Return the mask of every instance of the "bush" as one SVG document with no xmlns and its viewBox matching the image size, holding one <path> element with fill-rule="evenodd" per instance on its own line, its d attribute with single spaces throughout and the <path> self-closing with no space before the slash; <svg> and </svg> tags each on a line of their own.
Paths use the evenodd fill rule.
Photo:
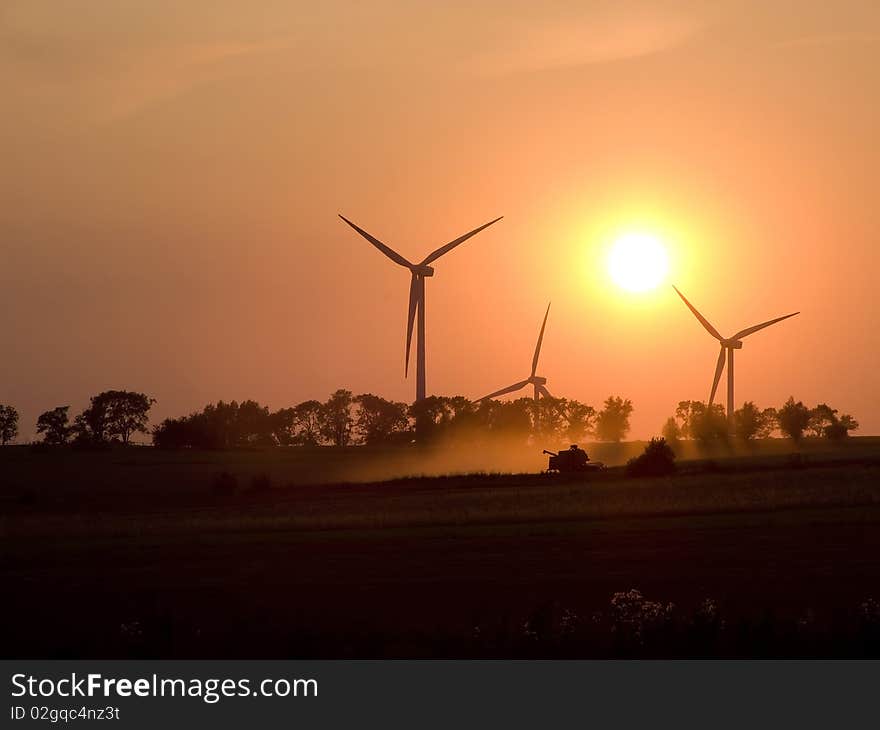
<svg viewBox="0 0 880 730">
<path fill-rule="evenodd" d="M 212 482 L 212 490 L 215 495 L 230 495 L 236 493 L 238 486 L 238 481 L 236 477 L 228 472 L 222 472 L 215 475 Z"/>
<path fill-rule="evenodd" d="M 653 438 L 646 447 L 642 454 L 628 461 L 626 467 L 626 475 L 631 476 L 663 476 L 673 473 L 676 469 L 674 452 L 664 438 Z"/>
</svg>

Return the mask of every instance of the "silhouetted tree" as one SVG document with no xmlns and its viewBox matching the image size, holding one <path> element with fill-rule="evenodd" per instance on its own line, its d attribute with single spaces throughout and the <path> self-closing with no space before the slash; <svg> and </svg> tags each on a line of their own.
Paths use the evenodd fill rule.
<svg viewBox="0 0 880 730">
<path fill-rule="evenodd" d="M 188 448 L 227 449 L 253 446 L 292 445 L 347 444 L 365 442 L 373 443 L 402 439 L 409 427 L 405 404 L 392 403 L 369 393 L 354 399 L 349 391 L 336 391 L 324 404 L 314 400 L 306 401 L 292 408 L 283 408 L 273 413 L 255 401 L 222 402 L 207 405 L 202 412 L 179 418 L 167 419 L 153 430 L 153 441 L 156 446 L 164 448 Z M 466 399 L 435 399 L 431 402 L 441 405 L 442 420 L 449 421 L 450 404 L 463 411 L 470 405 Z"/>
<path fill-rule="evenodd" d="M 549 397 L 543 397 L 539 399 L 527 399 L 525 404 L 531 420 L 531 432 L 534 438 L 542 442 L 558 443 L 564 436 L 566 431 L 565 406 L 565 399 Z"/>
<path fill-rule="evenodd" d="M 0 444 L 5 445 L 16 438 L 18 431 L 19 414 L 14 407 L 6 405 L 0 405 Z"/>
<path fill-rule="evenodd" d="M 153 443 L 155 447 L 165 449 L 194 448 L 213 448 L 213 445 L 207 442 L 207 421 L 202 414 L 192 414 L 192 415 L 179 418 L 169 418 L 154 427 L 152 434 Z"/>
<path fill-rule="evenodd" d="M 275 436 L 283 430 L 283 415 L 270 413 L 268 408 L 252 400 L 240 402 L 234 401 L 227 403 L 223 401 L 208 405 L 200 412 L 176 419 L 167 419 L 153 430 L 153 444 L 161 448 L 185 448 L 224 449 L 274 445 L 283 442 Z"/>
<path fill-rule="evenodd" d="M 477 407 L 475 403 L 463 396 L 459 395 L 446 398 L 448 412 L 451 414 L 451 420 L 454 421 L 458 419 L 465 419 L 469 416 L 475 413 Z"/>
<path fill-rule="evenodd" d="M 760 427 L 756 434 L 756 438 L 763 439 L 769 438 L 778 427 L 778 413 L 776 409 L 772 407 L 768 407 L 761 411 Z"/>
<path fill-rule="evenodd" d="M 103 392 L 91 398 L 90 406 L 76 417 L 73 429 L 76 433 L 77 441 L 102 444 L 117 440 L 127 445 L 135 433 L 147 433 L 148 412 L 155 400 L 142 393 L 112 390 Z"/>
<path fill-rule="evenodd" d="M 680 425 L 679 432 L 683 438 L 693 438 L 691 426 L 693 418 L 703 412 L 704 408 L 703 404 L 698 401 L 685 400 L 679 402 L 675 412 L 675 418 Z"/>
<path fill-rule="evenodd" d="M 743 440 L 748 441 L 757 437 L 766 430 L 765 420 L 767 416 L 752 401 L 746 401 L 742 407 L 734 412 L 735 430 L 736 436 Z"/>
<path fill-rule="evenodd" d="M 389 401 L 371 394 L 360 394 L 354 400 L 358 407 L 355 419 L 354 426 L 360 440 L 366 444 L 388 443 L 407 430 L 409 423 L 407 417 L 407 404 Z"/>
<path fill-rule="evenodd" d="M 532 432 L 531 408 L 535 400 L 528 398 L 520 398 L 513 401 L 494 401 L 489 425 L 491 436 L 511 440 L 526 444 Z"/>
<path fill-rule="evenodd" d="M 435 441 L 445 434 L 447 427 L 453 418 L 453 414 L 449 398 L 438 396 L 429 396 L 411 404 L 408 409 L 409 416 L 413 419 L 416 439 L 420 443 Z"/>
<path fill-rule="evenodd" d="M 704 445 L 726 439 L 728 434 L 727 423 L 722 406 L 714 403 L 710 409 L 704 402 L 687 400 L 680 402 L 676 410 L 676 417 L 682 424 L 680 428 L 682 435 L 697 441 Z"/>
<path fill-rule="evenodd" d="M 268 408 L 252 400 L 247 400 L 239 403 L 234 424 L 234 432 L 233 441 L 235 446 L 270 446 L 275 444 L 273 433 L 274 424 Z"/>
<path fill-rule="evenodd" d="M 224 449 L 233 448 L 238 445 L 238 403 L 234 400 L 228 403 L 219 400 L 217 404 L 209 404 L 203 410 L 202 414 L 191 417 L 193 428 L 203 428 L 204 432 L 200 439 L 207 448 L 216 449 Z"/>
<path fill-rule="evenodd" d="M 482 414 L 479 409 L 479 404 L 473 402 L 463 396 L 454 396 L 446 399 L 446 405 L 447 421 L 444 426 L 444 437 L 454 442 L 469 442 L 486 433 L 486 425 L 482 420 Z"/>
<path fill-rule="evenodd" d="M 320 427 L 321 403 L 316 400 L 309 400 L 290 408 L 283 408 L 270 415 L 273 438 L 276 443 L 283 446 L 302 445 L 317 445 L 321 442 Z"/>
<path fill-rule="evenodd" d="M 301 445 L 316 445 L 320 443 L 321 435 L 322 404 L 316 400 L 307 400 L 297 405 L 292 409 L 295 429 L 294 443 Z"/>
<path fill-rule="evenodd" d="M 849 431 L 856 430 L 860 427 L 858 423 L 850 414 L 842 414 L 839 419 L 835 419 L 835 422 L 827 426 L 824 431 L 824 436 L 831 440 L 839 440 L 845 438 L 849 435 Z"/>
<path fill-rule="evenodd" d="M 704 404 L 700 404 L 702 408 L 692 419 L 691 428 L 693 438 L 703 444 L 707 444 L 727 441 L 729 434 L 728 423 L 723 406 L 719 404 L 713 404 L 710 408 Z"/>
<path fill-rule="evenodd" d="M 290 446 L 296 443 L 296 421 L 294 412 L 294 408 L 282 408 L 270 415 L 271 428 L 273 441 L 279 445 L 284 446 Z"/>
<path fill-rule="evenodd" d="M 808 429 L 811 435 L 817 438 L 824 436 L 827 428 L 838 422 L 837 413 L 837 409 L 833 409 L 825 403 L 820 403 L 810 411 L 809 416 Z"/>
<path fill-rule="evenodd" d="M 592 405 L 583 404 L 576 400 L 565 400 L 562 408 L 565 421 L 565 437 L 571 443 L 580 443 L 593 434 L 595 428 L 596 412 Z"/>
<path fill-rule="evenodd" d="M 104 399 L 105 415 L 105 432 L 110 439 L 118 439 L 124 444 L 129 444 L 131 437 L 136 433 L 147 434 L 148 413 L 155 400 L 142 393 L 123 391 L 108 391 L 97 396 Z"/>
<path fill-rule="evenodd" d="M 849 431 L 857 429 L 859 425 L 850 414 L 844 414 L 838 417 L 838 410 L 832 408 L 824 402 L 810 410 L 808 428 L 812 436 L 823 437 L 833 440 L 838 440 L 846 437 Z"/>
<path fill-rule="evenodd" d="M 800 441 L 810 421 L 810 410 L 800 401 L 795 402 L 791 396 L 778 411 L 777 416 L 778 426 L 781 432 L 796 442 Z"/>
<path fill-rule="evenodd" d="M 44 443 L 50 445 L 62 445 L 66 443 L 70 435 L 69 417 L 68 413 L 70 406 L 62 406 L 43 413 L 38 417 L 36 424 L 37 433 L 44 434 Z"/>
<path fill-rule="evenodd" d="M 619 397 L 609 396 L 604 403 L 603 409 L 596 418 L 596 435 L 599 440 L 619 442 L 624 439 L 630 428 L 629 418 L 633 411 L 633 406 L 629 398 L 625 400 Z"/>
<path fill-rule="evenodd" d="M 350 443 L 354 420 L 353 413 L 354 399 L 351 391 L 340 389 L 333 393 L 327 401 L 322 405 L 321 414 L 321 433 L 333 446 L 345 446 Z"/>
<path fill-rule="evenodd" d="M 671 445 L 676 444 L 681 438 L 681 429 L 676 421 L 674 417 L 669 417 L 664 424 L 662 430 L 662 435 L 666 442 Z"/>
<path fill-rule="evenodd" d="M 93 407 L 90 407 L 75 417 L 72 429 L 72 433 L 77 444 L 101 444 L 106 443 L 105 414 Z"/>
</svg>

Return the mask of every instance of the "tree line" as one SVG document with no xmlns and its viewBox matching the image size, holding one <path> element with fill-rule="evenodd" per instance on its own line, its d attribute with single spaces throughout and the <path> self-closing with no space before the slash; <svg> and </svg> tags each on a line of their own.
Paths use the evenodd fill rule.
<svg viewBox="0 0 880 730">
<path fill-rule="evenodd" d="M 553 444 L 565 440 L 575 442 L 591 437 L 609 441 L 620 441 L 628 434 L 633 407 L 631 401 L 610 395 L 600 410 L 574 400 L 552 398 L 537 400 L 526 398 L 510 401 L 485 400 L 476 402 L 463 397 L 432 396 L 412 404 L 387 400 L 374 394 L 354 395 L 351 390 L 336 390 L 326 401 L 309 400 L 292 407 L 272 411 L 254 401 L 210 404 L 201 411 L 183 417 L 166 419 L 153 430 L 153 444 L 165 448 L 238 448 L 252 446 L 330 445 L 335 446 L 419 443 L 446 441 L 472 442 L 481 438 L 504 438 L 525 443 L 532 439 L 541 439 Z"/>
<path fill-rule="evenodd" d="M 40 414 L 36 423 L 37 433 L 43 436 L 42 442 L 48 445 L 61 445 L 72 443 L 79 445 L 104 445 L 114 443 L 128 445 L 135 434 L 148 434 L 148 413 L 155 400 L 142 393 L 110 390 L 92 397 L 88 406 L 71 423 L 69 414 L 70 406 L 60 406 Z M 15 439 L 18 434 L 19 414 L 13 406 L 0 405 L 0 442 L 4 445 Z"/>
<path fill-rule="evenodd" d="M 326 401 L 311 400 L 273 411 L 253 400 L 218 402 L 186 416 L 166 419 L 149 430 L 149 412 L 156 400 L 142 393 L 120 390 L 105 391 L 91 398 L 88 406 L 70 422 L 69 406 L 60 406 L 40 414 L 35 427 L 44 444 L 95 447 L 116 444 L 128 445 L 136 434 L 151 435 L 154 446 L 161 448 L 232 449 L 245 447 L 319 445 L 338 446 L 443 442 L 468 444 L 492 437 L 522 443 L 577 443 L 587 440 L 618 442 L 627 437 L 634 408 L 630 400 L 610 395 L 599 409 L 572 399 L 556 398 L 472 401 L 464 397 L 432 396 L 412 404 L 387 400 L 371 393 L 356 395 L 342 388 L 331 394 Z M 804 436 L 840 440 L 859 427 L 855 418 L 823 403 L 811 408 L 790 397 L 780 408 L 761 408 L 748 401 L 734 413 L 736 438 L 747 441 L 779 434 L 799 442 Z M 729 440 L 727 422 L 722 405 L 683 400 L 661 430 L 669 444 L 687 438 L 704 444 Z M 4 445 L 17 438 L 19 415 L 14 407 L 0 404 L 0 442 Z"/>
<path fill-rule="evenodd" d="M 609 395 L 600 410 L 572 399 L 533 399 L 472 401 L 462 397 L 432 396 L 412 404 L 391 401 L 370 393 L 356 395 L 342 388 L 332 393 L 326 401 L 310 400 L 274 411 L 254 400 L 217 402 L 189 415 L 167 419 L 148 430 L 149 411 L 156 400 L 142 393 L 127 391 L 105 391 L 91 398 L 89 406 L 70 422 L 70 406 L 60 406 L 40 414 L 35 427 L 45 445 L 108 446 L 116 443 L 127 445 L 136 434 L 151 434 L 153 445 L 162 448 L 230 449 L 248 447 L 312 445 L 345 446 L 447 441 L 469 442 L 486 436 L 525 442 L 538 438 L 552 445 L 562 441 L 577 442 L 590 438 L 606 441 L 621 441 L 628 435 L 633 407 L 631 400 Z M 3 445 L 17 438 L 19 415 L 13 407 L 0 405 L 0 441 Z"/>
<path fill-rule="evenodd" d="M 777 434 L 799 442 L 806 436 L 839 441 L 860 426 L 850 414 L 842 413 L 823 402 L 811 408 L 790 396 L 780 408 L 760 408 L 750 401 L 745 402 L 741 408 L 734 411 L 734 432 L 738 440 L 747 441 L 772 437 Z M 704 443 L 725 441 L 729 439 L 727 419 L 723 407 L 716 403 L 710 408 L 703 402 L 686 400 L 679 403 L 674 415 L 668 418 L 662 429 L 663 436 L 670 444 L 682 439 L 689 439 Z"/>
</svg>

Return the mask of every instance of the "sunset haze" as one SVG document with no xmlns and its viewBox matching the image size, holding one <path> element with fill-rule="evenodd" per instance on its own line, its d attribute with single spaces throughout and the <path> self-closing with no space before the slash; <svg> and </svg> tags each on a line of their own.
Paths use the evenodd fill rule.
<svg viewBox="0 0 880 730">
<path fill-rule="evenodd" d="M 427 288 L 427 392 L 473 398 L 525 377 L 547 302 L 553 300 L 540 361 L 553 394 L 596 405 L 612 394 L 633 400 L 632 438 L 655 436 L 681 399 L 707 400 L 717 348 L 671 288 L 676 284 L 724 335 L 793 311 L 801 315 L 751 337 L 736 359 L 736 401 L 778 407 L 791 395 L 811 406 L 823 401 L 858 418 L 861 435 L 880 433 L 877 308 L 880 144 L 880 4 L 872 0 L 839 3 L 643 2 L 322 3 L 228 2 L 6 0 L 0 10 L 0 206 L 3 306 L 2 402 L 15 404 L 23 416 L 20 440 L 30 440 L 38 413 L 68 403 L 76 413 L 101 389 L 133 389 L 156 397 L 151 421 L 192 412 L 213 401 L 251 398 L 278 409 L 343 388 L 411 402 L 415 375 L 404 376 L 408 276 L 338 219 L 340 212 L 415 263 L 446 242 L 500 215 L 505 218 L 444 256 Z M 608 254 L 621 235 L 652 235 L 668 254 L 668 271 L 656 287 L 628 292 L 609 275 Z"/>
</svg>

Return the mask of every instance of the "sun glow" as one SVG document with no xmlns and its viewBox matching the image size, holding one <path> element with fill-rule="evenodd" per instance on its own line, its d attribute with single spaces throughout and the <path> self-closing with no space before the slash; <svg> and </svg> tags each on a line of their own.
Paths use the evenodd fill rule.
<svg viewBox="0 0 880 730">
<path fill-rule="evenodd" d="M 608 272 L 615 283 L 622 288 L 631 292 L 644 292 L 655 288 L 664 281 L 669 269 L 669 258 L 665 247 L 656 236 L 643 233 L 628 233 L 617 237 L 608 256 Z"/>
</svg>

